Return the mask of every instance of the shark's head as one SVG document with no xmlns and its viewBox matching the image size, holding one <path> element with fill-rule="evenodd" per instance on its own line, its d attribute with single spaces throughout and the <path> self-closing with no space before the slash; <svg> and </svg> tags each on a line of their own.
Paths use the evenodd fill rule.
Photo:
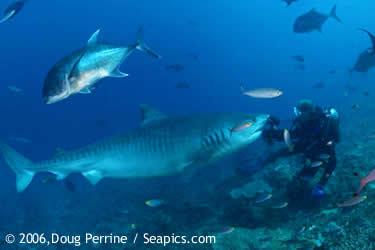
<svg viewBox="0 0 375 250">
<path fill-rule="evenodd" d="M 216 158 L 236 151 L 252 143 L 260 137 L 262 133 L 262 131 L 268 120 L 269 116 L 264 114 L 258 115 L 252 115 L 237 113 L 233 113 L 229 114 L 222 114 L 216 117 L 204 134 L 202 141 L 202 145 L 204 150 L 204 154 L 211 153 L 210 158 Z"/>
<path fill-rule="evenodd" d="M 262 135 L 262 131 L 268 120 L 269 115 L 261 114 L 259 115 L 243 115 L 243 117 L 239 117 L 238 122 L 233 123 L 233 127 L 229 128 L 230 132 L 230 138 L 229 136 L 231 142 L 235 148 L 245 146 L 253 142 L 258 139 Z"/>
</svg>

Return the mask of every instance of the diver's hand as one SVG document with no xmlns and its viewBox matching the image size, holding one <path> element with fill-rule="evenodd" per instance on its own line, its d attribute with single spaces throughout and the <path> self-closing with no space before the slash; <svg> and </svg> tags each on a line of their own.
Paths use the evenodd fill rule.
<svg viewBox="0 0 375 250">
<path fill-rule="evenodd" d="M 268 123 L 273 127 L 275 127 L 279 125 L 280 123 L 280 119 L 276 117 L 271 115 L 268 119 Z"/>
<path fill-rule="evenodd" d="M 262 136 L 263 138 L 267 144 L 272 144 L 273 142 L 275 130 L 273 127 L 269 127 L 271 128 L 268 128 L 264 130 L 263 129 Z"/>
</svg>

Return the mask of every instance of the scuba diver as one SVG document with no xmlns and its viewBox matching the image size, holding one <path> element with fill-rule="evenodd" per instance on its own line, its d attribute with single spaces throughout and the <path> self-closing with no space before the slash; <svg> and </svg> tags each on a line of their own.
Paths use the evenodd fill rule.
<svg viewBox="0 0 375 250">
<path fill-rule="evenodd" d="M 276 117 L 271 117 L 267 128 L 263 132 L 263 137 L 270 145 L 275 141 L 280 141 L 290 140 L 293 146 L 288 148 L 284 148 L 271 155 L 267 160 L 269 162 L 274 162 L 277 158 L 299 153 L 303 154 L 304 165 L 297 177 L 296 182 L 305 184 L 315 176 L 320 168 L 324 168 L 324 172 L 317 185 L 312 189 L 312 196 L 319 198 L 325 195 L 324 187 L 336 166 L 335 144 L 339 142 L 339 116 L 337 111 L 332 108 L 324 109 L 315 105 L 309 100 L 301 100 L 294 109 L 296 117 L 293 121 L 292 126 L 289 131 L 277 128 L 280 122 Z"/>
</svg>

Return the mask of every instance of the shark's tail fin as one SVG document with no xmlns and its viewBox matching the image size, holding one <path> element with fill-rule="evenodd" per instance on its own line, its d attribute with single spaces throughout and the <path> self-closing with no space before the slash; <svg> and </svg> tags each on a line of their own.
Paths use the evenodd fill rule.
<svg viewBox="0 0 375 250">
<path fill-rule="evenodd" d="M 336 9 L 336 5 L 334 5 L 333 8 L 332 8 L 330 13 L 329 16 L 334 19 L 340 23 L 342 23 L 342 20 L 337 16 Z"/>
<path fill-rule="evenodd" d="M 7 145 L 3 143 L 0 143 L 0 151 L 4 157 L 5 161 L 15 173 L 16 175 L 16 183 L 17 191 L 20 192 L 24 191 L 25 188 L 29 185 L 32 180 L 33 176 L 35 175 L 35 171 L 32 171 L 33 167 L 33 163 L 28 159 L 23 156 L 12 148 Z"/>
<path fill-rule="evenodd" d="M 161 56 L 152 50 L 144 43 L 143 34 L 143 28 L 140 28 L 137 32 L 137 39 L 135 47 L 139 50 L 142 51 L 146 52 L 149 55 L 157 59 L 160 59 L 161 57 Z"/>
</svg>

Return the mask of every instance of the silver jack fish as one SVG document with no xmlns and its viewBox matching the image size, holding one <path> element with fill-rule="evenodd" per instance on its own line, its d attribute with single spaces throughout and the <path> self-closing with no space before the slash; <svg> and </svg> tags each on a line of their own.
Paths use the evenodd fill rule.
<svg viewBox="0 0 375 250">
<path fill-rule="evenodd" d="M 334 19 L 338 22 L 342 23 L 341 19 L 337 16 L 336 11 L 336 5 L 334 5 L 329 14 L 323 14 L 319 12 L 314 9 L 312 9 L 308 12 L 298 17 L 297 18 L 294 23 L 293 27 L 293 31 L 296 33 L 306 33 L 314 31 L 318 31 L 320 32 L 322 31 L 322 27 L 330 17 Z"/>
<path fill-rule="evenodd" d="M 48 73 L 44 83 L 42 95 L 45 103 L 49 104 L 57 102 L 67 98 L 72 95 L 79 93 L 85 94 L 89 94 L 94 87 L 95 83 L 106 77 L 126 77 L 128 74 L 121 72 L 119 68 L 123 61 L 133 52 L 137 49 L 145 52 L 156 59 L 161 57 L 143 43 L 143 32 L 141 28 L 137 34 L 137 40 L 134 44 L 127 47 L 123 47 L 107 44 L 99 44 L 98 41 L 99 30 L 94 33 L 88 41 L 87 46 L 63 58 L 52 67 Z"/>
<path fill-rule="evenodd" d="M 234 152 L 252 143 L 261 136 L 262 130 L 268 119 L 269 115 L 250 115 L 238 113 L 229 113 L 207 114 L 179 117 L 169 117 L 143 104 L 141 108 L 143 116 L 143 121 L 140 127 L 127 134 L 110 138 L 74 151 L 63 152 L 58 154 L 52 159 L 36 163 L 29 160 L 5 144 L 0 142 L 0 151 L 4 157 L 6 162 L 16 174 L 16 185 L 19 192 L 23 191 L 30 183 L 34 175 L 39 172 L 49 172 L 55 174 L 59 180 L 63 179 L 71 173 L 81 173 L 94 185 L 103 178 L 107 177 L 114 178 L 132 178 L 166 176 L 180 173 L 189 167 L 208 163 Z M 252 121 L 252 126 L 235 133 L 230 132 L 238 123 Z"/>
</svg>

